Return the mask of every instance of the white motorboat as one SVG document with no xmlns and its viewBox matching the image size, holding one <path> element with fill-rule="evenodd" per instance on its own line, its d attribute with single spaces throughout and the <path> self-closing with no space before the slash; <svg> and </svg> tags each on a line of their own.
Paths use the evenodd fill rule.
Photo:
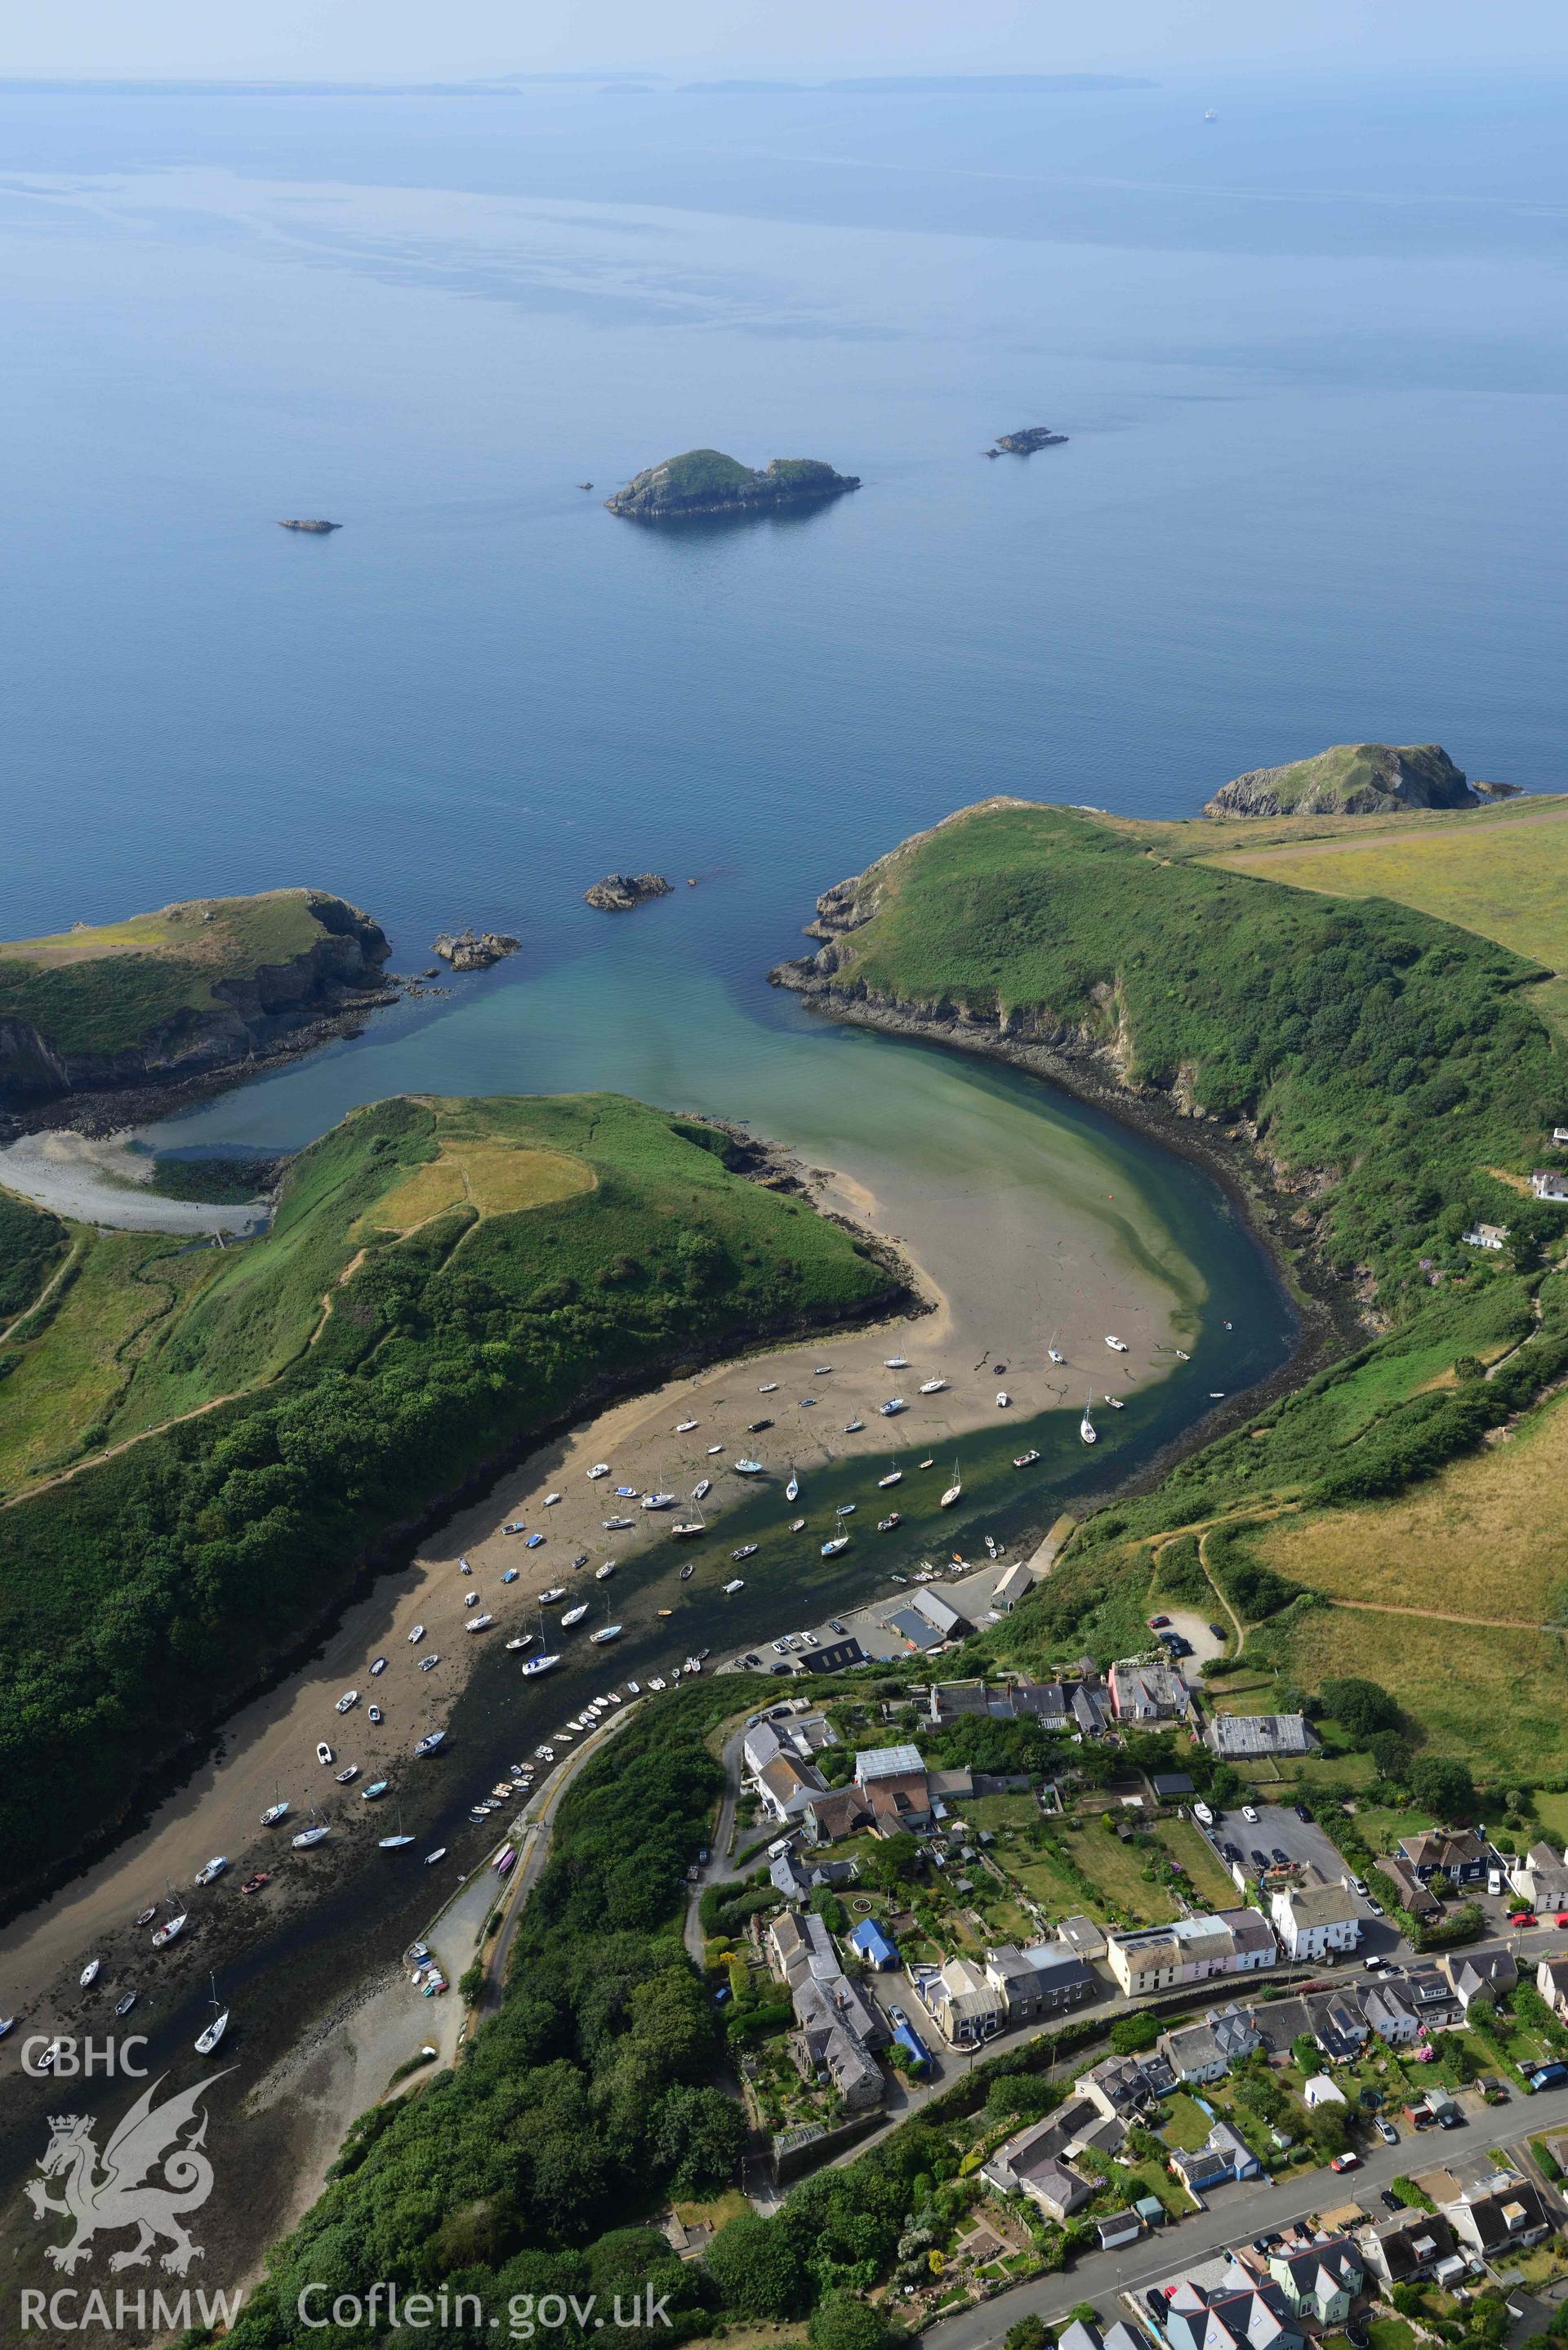
<svg viewBox="0 0 1568 2350">
<path fill-rule="evenodd" d="M 336 1702 L 335 1711 L 340 1715 L 346 1714 L 359 1703 L 359 1693 L 356 1688 L 348 1691 Z"/>
<path fill-rule="evenodd" d="M 851 1503 L 836 1506 L 835 1515 L 841 1519 L 855 1513 L 857 1508 L 857 1504 Z"/>
<path fill-rule="evenodd" d="M 532 1659 L 522 1667 L 523 1677 L 535 1677 L 556 1667 L 561 1660 L 559 1655 L 545 1654 Z"/>
<path fill-rule="evenodd" d="M 887 1517 L 877 1522 L 877 1531 L 881 1532 L 888 1531 L 898 1526 L 901 1522 L 901 1514 L 895 1511 Z"/>
<path fill-rule="evenodd" d="M 710 1445 L 707 1451 L 710 1457 L 722 1453 L 725 1447 L 721 1443 Z"/>
<path fill-rule="evenodd" d="M 426 1627 L 422 1622 L 412 1627 L 407 1636 L 408 1644 L 417 1644 L 425 1638 Z"/>
<path fill-rule="evenodd" d="M 465 1622 L 464 1630 L 470 1634 L 476 1634 L 493 1626 L 494 1619 L 493 1614 L 485 1611 Z"/>
<path fill-rule="evenodd" d="M 907 1408 L 905 1399 L 901 1398 L 895 1398 L 884 1401 L 878 1407 L 879 1413 L 885 1417 L 893 1417 L 898 1415 Z"/>
<path fill-rule="evenodd" d="M 94 1958 L 83 1969 L 78 1979 L 81 1988 L 88 1988 L 96 1981 L 101 1968 L 101 1959 Z"/>
<path fill-rule="evenodd" d="M 620 1637 L 623 1627 L 619 1623 L 605 1626 L 590 1635 L 591 1643 L 597 1645 L 606 1645 Z"/>
<path fill-rule="evenodd" d="M 1103 1396 L 1103 1402 L 1110 1408 L 1118 1410 L 1125 1409 L 1124 1400 L 1107 1393 Z"/>
<path fill-rule="evenodd" d="M 788 1522 L 788 1530 L 793 1534 L 797 1534 L 805 1529 L 807 1523 L 805 1517 L 797 1517 Z"/>
<path fill-rule="evenodd" d="M 278 1799 L 261 1814 L 261 1825 L 268 1827 L 279 1824 L 287 1814 L 290 1807 L 287 1799 Z"/>
<path fill-rule="evenodd" d="M 865 1422 L 857 1417 L 846 1423 L 845 1433 L 860 1432 L 864 1428 Z"/>
<path fill-rule="evenodd" d="M 416 1742 L 412 1751 L 415 1757 L 425 1757 L 436 1752 L 445 1741 L 448 1732 L 443 1729 L 439 1729 L 424 1735 Z"/>
<path fill-rule="evenodd" d="M 642 1497 L 639 1505 L 645 1512 L 661 1511 L 672 1507 L 678 1497 L 671 1492 L 657 1491 Z"/>
<path fill-rule="evenodd" d="M 919 1392 L 923 1395 L 932 1395 L 942 1391 L 949 1386 L 944 1377 L 937 1376 L 920 1384 Z"/>
<path fill-rule="evenodd" d="M 885 1489 L 892 1487 L 901 1482 L 903 1471 L 894 1469 L 877 1480 L 878 1489 Z"/>
<path fill-rule="evenodd" d="M 1080 1435 L 1082 1441 L 1087 1444 L 1093 1444 L 1097 1441 L 1097 1432 L 1093 1425 L 1089 1405 L 1086 1402 L 1085 1413 L 1080 1423 Z"/>
<path fill-rule="evenodd" d="M 776 1392 L 780 1384 L 776 1381 L 770 1381 L 760 1384 L 758 1392 L 763 1394 Z"/>
<path fill-rule="evenodd" d="M 701 1534 L 706 1531 L 705 1523 L 699 1517 L 697 1520 L 677 1522 L 670 1526 L 670 1532 L 672 1538 L 691 1538 Z"/>
<path fill-rule="evenodd" d="M 792 1505 L 798 1498 L 800 1488 L 798 1476 L 792 1467 L 791 1474 L 785 1489 L 785 1498 Z"/>
<path fill-rule="evenodd" d="M 1127 1342 L 1113 1335 L 1107 1335 L 1105 1342 L 1109 1348 L 1119 1353 L 1124 1353 L 1129 1350 Z"/>
<path fill-rule="evenodd" d="M 763 1463 L 748 1456 L 742 1456 L 734 1462 L 735 1472 L 746 1475 L 753 1475 L 763 1473 Z"/>
<path fill-rule="evenodd" d="M 607 1559 L 595 1572 L 595 1579 L 603 1582 L 610 1578 L 616 1571 L 616 1561 Z"/>
<path fill-rule="evenodd" d="M 379 1656 L 371 1661 L 369 1669 L 370 1677 L 374 1678 L 379 1677 L 387 1669 L 388 1659 L 384 1656 Z"/>
<path fill-rule="evenodd" d="M 1048 1358 L 1053 1364 L 1061 1365 L 1064 1363 L 1065 1359 L 1064 1355 L 1054 1346 L 1054 1340 L 1047 1347 Z"/>
<path fill-rule="evenodd" d="M 628 1531 L 634 1527 L 634 1521 L 623 1515 L 616 1515 L 601 1522 L 603 1530 L 615 1532 Z"/>
<path fill-rule="evenodd" d="M 188 1913 L 179 1913 L 171 1918 L 151 1936 L 151 1945 L 154 1950 L 163 1950 L 180 1937 L 188 1922 Z"/>
<path fill-rule="evenodd" d="M 371 1724 L 379 1727 L 384 1720 L 384 1711 L 379 1705 L 371 1705 L 369 1709 L 369 1719 Z"/>
<path fill-rule="evenodd" d="M 732 1552 L 732 1562 L 740 1563 L 755 1555 L 759 1546 L 755 1542 L 740 1545 Z"/>
<path fill-rule="evenodd" d="M 561 1501 L 563 1497 L 559 1492 L 549 1492 L 545 1497 L 543 1506 L 549 1507 L 557 1505 Z"/>
<path fill-rule="evenodd" d="M 1226 1391 L 1213 1390 L 1208 1392 L 1210 1399 L 1224 1399 Z"/>
<path fill-rule="evenodd" d="M 425 1856 L 424 1865 L 428 1866 L 437 1864 L 445 1857 L 447 1847 L 438 1847 Z"/>
<path fill-rule="evenodd" d="M 361 1791 L 360 1801 L 377 1801 L 388 1792 L 390 1783 L 388 1780 L 382 1779 L 370 1783 Z"/>
<path fill-rule="evenodd" d="M 821 1556 L 827 1557 L 837 1555 L 848 1546 L 851 1538 L 846 1533 L 831 1538 L 821 1545 Z"/>
<path fill-rule="evenodd" d="M 1010 1407 L 1012 1400 L 1010 1393 L 1004 1389 L 998 1389 L 995 1398 L 996 1406 L 1000 1409 L 1005 1409 Z"/>
<path fill-rule="evenodd" d="M 505 1644 L 506 1650 L 513 1652 L 521 1652 L 532 1646 L 538 1636 L 531 1632 L 526 1632 L 508 1640 Z"/>
<path fill-rule="evenodd" d="M 688 1418 L 675 1424 L 675 1432 L 683 1434 L 695 1430 L 700 1424 L 697 1419 L 691 1417 Z"/>
<path fill-rule="evenodd" d="M 1185 1362 L 1192 1360 L 1189 1353 L 1178 1347 L 1173 1350 L 1178 1359 Z"/>
<path fill-rule="evenodd" d="M 571 1628 L 583 1620 L 589 1612 L 588 1603 L 583 1602 L 565 1611 L 560 1619 L 562 1629 Z"/>
<path fill-rule="evenodd" d="M 1201 1800 L 1195 1800 L 1192 1806 L 1193 1817 L 1207 1829 L 1214 1825 L 1214 1814 L 1210 1807 Z"/>
<path fill-rule="evenodd" d="M 1037 1448 L 1030 1448 L 1019 1456 L 1015 1456 L 1013 1461 L 1014 1468 L 1022 1470 L 1034 1464 L 1041 1457 Z"/>
<path fill-rule="evenodd" d="M 691 1578 L 695 1571 L 695 1563 L 689 1561 L 680 1567 L 680 1579 L 684 1582 Z"/>
<path fill-rule="evenodd" d="M 743 1577 L 736 1576 L 726 1583 L 722 1587 L 724 1596 L 732 1596 L 745 1587 Z"/>
<path fill-rule="evenodd" d="M 116 2004 L 115 2012 L 117 2019 L 123 2019 L 136 2005 L 139 1994 L 133 1990 L 127 1992 Z M 5 2026 L 0 2022 L 0 2037 L 4 2036 Z"/>
<path fill-rule="evenodd" d="M 539 1594 L 539 1603 L 541 1607 L 556 1604 L 566 1597 L 566 1586 L 551 1586 Z"/>
<path fill-rule="evenodd" d="M 640 1685 L 636 1679 L 628 1679 L 627 1686 L 628 1692 L 634 1697 L 640 1694 Z"/>
<path fill-rule="evenodd" d="M 331 1833 L 330 1825 L 317 1821 L 296 1835 L 292 1839 L 293 1847 L 302 1850 L 311 1848 L 326 1838 Z"/>
<path fill-rule="evenodd" d="M 325 1767 L 330 1767 L 335 1761 L 335 1752 L 332 1747 L 325 1742 L 320 1742 L 316 1750 L 317 1762 Z"/>
<path fill-rule="evenodd" d="M 589 1481 L 597 1481 L 611 1474 L 610 1464 L 601 1462 L 592 1465 L 587 1473 Z"/>
<path fill-rule="evenodd" d="M 336 1783 L 344 1785 L 350 1784 L 359 1774 L 359 1765 L 353 1763 L 349 1763 L 335 1773 Z"/>
<path fill-rule="evenodd" d="M 884 1367 L 897 1369 L 908 1367 L 908 1358 L 900 1355 L 890 1357 L 884 1358 Z"/>
<path fill-rule="evenodd" d="M 229 1866 L 227 1856 L 219 1855 L 213 1857 L 199 1870 L 193 1881 L 199 1887 L 204 1887 L 214 1882 L 226 1872 Z"/>
<path fill-rule="evenodd" d="M 692 1490 L 691 1498 L 694 1503 L 701 1503 L 711 1490 L 711 1480 L 704 1476 Z"/>
</svg>

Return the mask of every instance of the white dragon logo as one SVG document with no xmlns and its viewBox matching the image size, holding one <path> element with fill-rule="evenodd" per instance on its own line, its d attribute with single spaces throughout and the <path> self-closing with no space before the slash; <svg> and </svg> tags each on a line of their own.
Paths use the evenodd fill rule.
<svg viewBox="0 0 1568 2350">
<path fill-rule="evenodd" d="M 51 2116 L 51 2140 L 38 2165 L 43 2178 L 27 2181 L 25 2189 L 38 2220 L 56 2213 L 73 2220 L 76 2232 L 66 2245 L 47 2247 L 45 2257 L 68 2274 L 91 2255 L 91 2241 L 97 2232 L 137 2228 L 138 2241 L 109 2260 L 111 2272 L 149 2263 L 154 2244 L 166 2240 L 171 2248 L 160 2259 L 162 2269 L 181 2276 L 203 2249 L 192 2241 L 181 2218 L 205 2204 L 213 2185 L 213 2166 L 202 2149 L 208 2120 L 200 2102 L 223 2074 L 218 2074 L 153 2108 L 152 2099 L 164 2075 L 152 2082 L 117 2126 L 100 2160 L 93 2137 L 94 2117 L 76 2115 Z M 42 2181 L 64 2176 L 63 2200 L 47 2196 Z M 184 2145 L 175 2144 L 180 2131 L 199 2116 L 198 2127 Z M 148 2173 L 161 2165 L 163 2184 L 145 2184 Z"/>
</svg>

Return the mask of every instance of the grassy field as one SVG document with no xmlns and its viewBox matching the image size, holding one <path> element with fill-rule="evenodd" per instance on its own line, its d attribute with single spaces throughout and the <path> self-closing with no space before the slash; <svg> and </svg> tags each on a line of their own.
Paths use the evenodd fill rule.
<svg viewBox="0 0 1568 2350">
<path fill-rule="evenodd" d="M 234 1688 L 347 1587 L 368 1545 L 588 1399 L 769 1334 L 824 1326 L 894 1303 L 898 1282 L 843 1230 L 799 1201 L 732 1173 L 723 1136 L 615 1096 L 382 1103 L 357 1112 L 293 1163 L 270 1234 L 241 1248 L 172 1257 L 143 1235 L 94 1243 L 74 1287 L 40 1314 L 5 1384 L 7 1440 L 21 1450 L 145 1437 L 61 1483 L 11 1498 L 0 1582 L 0 1881 L 21 1877 L 121 1803 L 138 1773 L 175 1738 L 221 1713 Z M 364 1231 L 367 1213 L 445 1154 L 476 1170 L 476 1198 L 442 1209 L 403 1236 Z M 29 1798 L 43 1774 L 57 1790 L 47 1811 Z"/>
<path fill-rule="evenodd" d="M 594 1171 L 581 1159 L 545 1149 L 513 1149 L 475 1140 L 460 1146 L 444 1140 L 435 1159 L 413 1171 L 366 1213 L 363 1229 L 405 1234 L 451 1207 L 471 1205 L 481 1215 L 503 1214 L 535 1208 L 594 1187 Z"/>
<path fill-rule="evenodd" d="M 1459 821 L 1435 829 L 1423 819 L 1407 819 L 1368 838 L 1359 834 L 1300 841 L 1291 839 L 1216 854 L 1211 861 L 1226 869 L 1334 897 L 1388 899 L 1499 942 L 1559 975 L 1568 971 L 1568 806 L 1559 800 L 1542 809 L 1515 804 L 1480 828 Z"/>
<path fill-rule="evenodd" d="M 342 902 L 314 891 L 296 888 L 248 897 L 192 900 L 109 924 L 26 941 L 0 942 L 0 1015 L 27 1023 L 67 1054 L 109 1054 L 132 1050 L 142 1039 L 214 1008 L 223 983 L 250 977 L 264 967 L 292 963 L 344 927 L 334 911 Z M 370 925 L 364 935 L 381 937 Z"/>
<path fill-rule="evenodd" d="M 1254 1548 L 1267 1567 L 1329 1596 L 1535 1625 L 1568 1619 L 1568 1547 L 1564 1546 L 1563 1496 L 1568 1493 L 1568 1396 L 1557 1397 L 1524 1421 L 1509 1440 L 1452 1463 L 1429 1482 L 1389 1501 L 1276 1522 L 1255 1536 Z M 1386 1640 L 1404 1635 L 1385 1622 L 1380 1630 Z"/>
</svg>

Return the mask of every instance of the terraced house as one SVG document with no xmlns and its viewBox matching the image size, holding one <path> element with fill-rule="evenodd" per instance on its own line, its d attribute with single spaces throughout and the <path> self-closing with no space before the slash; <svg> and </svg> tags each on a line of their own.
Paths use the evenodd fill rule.
<svg viewBox="0 0 1568 2350">
<path fill-rule="evenodd" d="M 1279 1953 L 1267 1920 L 1256 1908 L 1247 1908 L 1179 1919 L 1165 1926 L 1109 1934 L 1106 1959 L 1120 1989 L 1130 1998 L 1220 1976 L 1254 1970 L 1275 1964 Z"/>
</svg>

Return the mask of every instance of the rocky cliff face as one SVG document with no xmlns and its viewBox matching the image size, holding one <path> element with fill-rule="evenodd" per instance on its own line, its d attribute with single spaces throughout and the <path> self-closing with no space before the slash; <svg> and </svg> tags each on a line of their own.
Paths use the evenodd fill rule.
<svg viewBox="0 0 1568 2350">
<path fill-rule="evenodd" d="M 722 452 L 696 449 L 644 470 L 604 504 L 613 514 L 642 519 L 758 510 L 815 499 L 829 498 L 859 488 L 859 477 L 840 474 L 823 461 L 774 459 L 764 470 L 751 469 Z"/>
<path fill-rule="evenodd" d="M 665 877 L 652 872 L 639 874 L 611 873 L 584 892 L 585 901 L 597 909 L 606 910 L 628 910 L 649 899 L 671 893 L 671 885 Z"/>
<path fill-rule="evenodd" d="M 292 1032 L 388 991 L 380 972 L 391 951 L 382 930 L 367 913 L 338 898 L 312 890 L 306 897 L 319 934 L 306 951 L 282 962 L 227 973 L 214 980 L 208 1007 L 182 1011 L 113 1053 L 62 1049 L 44 1026 L 16 1018 L 0 1019 L 0 1108 L 26 1111 L 69 1096 L 171 1082 L 241 1062 L 273 1047 Z"/>
<path fill-rule="evenodd" d="M 1439 744 L 1397 746 L 1381 743 L 1339 744 L 1313 756 L 1282 766 L 1248 772 L 1227 784 L 1204 806 L 1203 814 L 1211 816 L 1386 814 L 1416 809 L 1470 807 L 1509 795 L 1509 787 L 1491 784 L 1475 790 Z"/>
</svg>

